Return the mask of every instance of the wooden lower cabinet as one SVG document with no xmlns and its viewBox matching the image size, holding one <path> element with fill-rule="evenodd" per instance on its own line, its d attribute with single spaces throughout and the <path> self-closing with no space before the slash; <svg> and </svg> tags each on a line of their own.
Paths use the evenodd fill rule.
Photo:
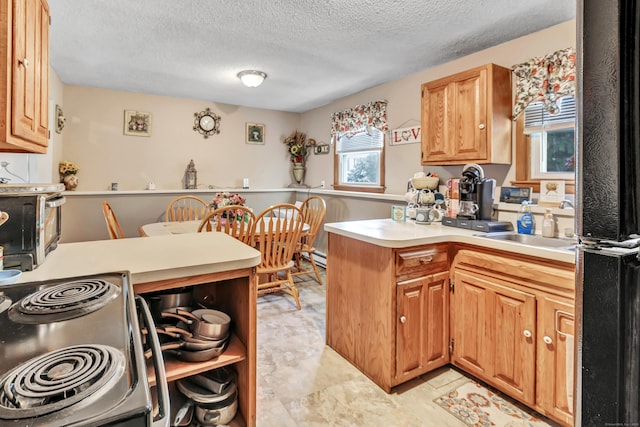
<svg viewBox="0 0 640 427">
<path fill-rule="evenodd" d="M 575 274 L 573 265 L 545 261 L 496 252 L 465 248 L 457 251 L 452 261 L 451 274 L 453 289 L 451 300 L 451 332 L 453 352 L 451 358 L 452 363 L 546 416 L 566 426 L 573 425 L 574 355 L 574 312 Z"/>
<path fill-rule="evenodd" d="M 452 299 L 452 363 L 477 376 L 493 384 L 510 395 L 527 404 L 534 404 L 535 378 L 535 350 L 536 308 L 535 295 L 512 288 L 496 279 L 479 274 L 456 270 L 453 275 L 455 287 Z"/>
<path fill-rule="evenodd" d="M 395 386 L 448 362 L 448 285 L 448 243 L 401 249 L 387 248 L 329 232 L 328 241 L 327 278 L 327 344 L 388 393 Z"/>
<path fill-rule="evenodd" d="M 449 289 L 448 270 L 397 283 L 397 307 L 396 311 L 397 319 L 396 348 L 396 380 L 400 382 L 445 365 L 449 362 L 448 346 Z"/>
<path fill-rule="evenodd" d="M 399 249 L 388 248 L 329 232 L 327 271 L 327 344 L 387 392 L 397 385 L 444 365 L 451 363 L 566 427 L 573 424 L 573 392 L 575 385 L 573 374 L 574 347 L 575 265 L 461 244 L 442 243 Z"/>
</svg>

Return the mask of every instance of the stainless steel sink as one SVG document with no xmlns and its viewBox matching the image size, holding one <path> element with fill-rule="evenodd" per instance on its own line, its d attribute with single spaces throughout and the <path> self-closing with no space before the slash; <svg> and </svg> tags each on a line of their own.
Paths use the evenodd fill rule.
<svg viewBox="0 0 640 427">
<path fill-rule="evenodd" d="M 493 233 L 488 233 L 476 234 L 476 236 L 497 240 L 508 241 L 533 246 L 552 248 L 556 248 L 568 250 L 574 250 L 578 240 L 565 238 L 551 238 L 534 235 L 519 234 L 512 232 L 495 232 Z"/>
</svg>

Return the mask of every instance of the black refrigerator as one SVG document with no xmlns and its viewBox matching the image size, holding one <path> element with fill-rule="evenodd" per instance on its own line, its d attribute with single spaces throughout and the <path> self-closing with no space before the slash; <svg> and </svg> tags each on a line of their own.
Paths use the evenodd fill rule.
<svg viewBox="0 0 640 427">
<path fill-rule="evenodd" d="M 640 229 L 640 18 L 637 0 L 577 0 L 578 99 L 581 106 L 578 111 L 577 207 L 577 231 L 583 244 L 577 253 L 576 312 L 577 322 L 576 387 L 575 426 L 640 426 L 640 263 L 637 246 Z"/>
</svg>

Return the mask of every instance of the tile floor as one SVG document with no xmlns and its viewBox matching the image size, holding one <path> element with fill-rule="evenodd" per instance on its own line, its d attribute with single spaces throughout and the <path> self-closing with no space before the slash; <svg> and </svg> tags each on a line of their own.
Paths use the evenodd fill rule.
<svg viewBox="0 0 640 427">
<path fill-rule="evenodd" d="M 456 370 L 445 367 L 399 386 L 390 394 L 386 393 L 325 344 L 325 285 L 320 285 L 309 276 L 299 276 L 296 281 L 303 310 L 297 311 L 292 298 L 284 293 L 258 297 L 257 342 L 258 349 L 257 368 L 257 426 L 262 427 L 333 426 L 466 427 L 463 423 L 433 402 L 433 399 L 457 387 L 469 379 Z"/>
</svg>

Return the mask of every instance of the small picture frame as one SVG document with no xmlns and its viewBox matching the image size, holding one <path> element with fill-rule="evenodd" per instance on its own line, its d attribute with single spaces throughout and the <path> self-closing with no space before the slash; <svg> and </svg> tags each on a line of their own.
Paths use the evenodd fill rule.
<svg viewBox="0 0 640 427">
<path fill-rule="evenodd" d="M 265 142 L 265 125 L 256 123 L 246 123 L 246 144 L 259 144 L 263 145 Z"/>
<path fill-rule="evenodd" d="M 402 222 L 406 221 L 406 206 L 404 206 L 392 205 L 391 210 L 391 218 L 396 221 L 402 221 Z"/>
<path fill-rule="evenodd" d="M 558 206 L 564 200 L 565 196 L 565 182 L 562 180 L 540 180 L 540 187 L 539 198 L 538 205 L 554 206 Z"/>
<path fill-rule="evenodd" d="M 148 137 L 151 135 L 151 114 L 152 113 L 132 110 L 125 110 L 124 121 L 124 135 Z"/>
</svg>

